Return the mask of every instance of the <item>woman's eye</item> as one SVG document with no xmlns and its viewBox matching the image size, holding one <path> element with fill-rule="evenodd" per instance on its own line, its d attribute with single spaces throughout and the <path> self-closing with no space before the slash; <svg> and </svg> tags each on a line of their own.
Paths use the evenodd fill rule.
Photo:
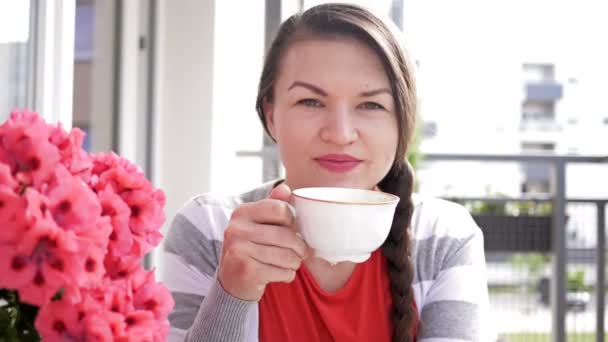
<svg viewBox="0 0 608 342">
<path fill-rule="evenodd" d="M 366 102 L 360 105 L 363 109 L 374 110 L 384 110 L 384 107 L 381 105 L 377 103 L 373 102 Z"/>
<path fill-rule="evenodd" d="M 303 99 L 297 102 L 300 104 L 311 107 L 321 107 L 321 103 L 318 100 L 314 99 Z"/>
</svg>

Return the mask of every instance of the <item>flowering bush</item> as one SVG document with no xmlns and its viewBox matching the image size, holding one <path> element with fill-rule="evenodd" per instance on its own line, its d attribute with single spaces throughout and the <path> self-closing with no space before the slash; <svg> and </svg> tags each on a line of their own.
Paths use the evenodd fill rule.
<svg viewBox="0 0 608 342">
<path fill-rule="evenodd" d="M 81 148 L 85 134 L 76 127 L 67 133 L 60 125 L 48 125 L 37 113 L 16 110 L 0 127 L 0 340 L 89 341 L 160 341 L 165 339 L 169 328 L 167 317 L 173 306 L 173 300 L 165 287 L 155 281 L 153 271 L 147 271 L 141 265 L 142 257 L 156 247 L 162 238 L 159 229 L 164 220 L 165 197 L 162 191 L 154 188 L 137 167 L 113 153 L 89 154 Z"/>
</svg>

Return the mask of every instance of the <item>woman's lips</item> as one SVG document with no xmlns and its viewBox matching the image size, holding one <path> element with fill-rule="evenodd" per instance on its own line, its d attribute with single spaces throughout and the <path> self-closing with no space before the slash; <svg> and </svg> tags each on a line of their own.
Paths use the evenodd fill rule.
<svg viewBox="0 0 608 342">
<path fill-rule="evenodd" d="M 363 161 L 352 156 L 345 154 L 328 154 L 314 159 L 322 167 L 331 172 L 340 173 L 345 173 L 351 171 L 357 167 L 357 166 Z"/>
</svg>

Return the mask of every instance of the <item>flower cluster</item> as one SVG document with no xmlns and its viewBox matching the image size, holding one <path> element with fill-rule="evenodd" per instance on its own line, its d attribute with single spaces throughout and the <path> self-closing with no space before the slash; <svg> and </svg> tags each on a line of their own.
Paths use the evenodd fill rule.
<svg viewBox="0 0 608 342">
<path fill-rule="evenodd" d="M 81 149 L 85 134 L 75 127 L 69 133 L 60 126 L 48 124 L 36 113 L 16 110 L 0 127 L 0 289 L 16 291 L 20 302 L 31 304 L 39 308 L 35 321 L 35 329 L 45 341 L 160 341 L 165 339 L 169 327 L 167 317 L 173 306 L 173 300 L 165 287 L 155 281 L 153 271 L 147 271 L 141 266 L 143 257 L 159 244 L 162 237 L 159 230 L 165 218 L 164 213 L 165 197 L 162 191 L 154 188 L 137 167 L 113 153 L 92 155 Z"/>
</svg>

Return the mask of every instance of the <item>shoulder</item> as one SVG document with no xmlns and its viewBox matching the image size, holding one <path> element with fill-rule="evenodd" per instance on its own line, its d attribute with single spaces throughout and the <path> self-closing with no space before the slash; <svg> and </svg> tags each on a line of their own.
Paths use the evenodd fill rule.
<svg viewBox="0 0 608 342">
<path fill-rule="evenodd" d="M 412 254 L 418 269 L 418 281 L 435 280 L 441 272 L 456 266 L 473 265 L 480 265 L 485 262 L 483 246 L 483 237 L 482 232 L 466 208 L 459 204 L 438 198 L 415 196 L 414 201 L 414 211 L 411 224 L 413 233 L 412 240 L 413 247 Z"/>
<path fill-rule="evenodd" d="M 440 238 L 443 237 L 457 239 L 462 239 L 481 233 L 481 231 L 466 208 L 459 204 L 442 199 L 418 194 L 413 194 L 414 211 L 412 221 L 412 228 L 414 235 L 414 239 L 420 240 L 432 237 Z"/>
</svg>

